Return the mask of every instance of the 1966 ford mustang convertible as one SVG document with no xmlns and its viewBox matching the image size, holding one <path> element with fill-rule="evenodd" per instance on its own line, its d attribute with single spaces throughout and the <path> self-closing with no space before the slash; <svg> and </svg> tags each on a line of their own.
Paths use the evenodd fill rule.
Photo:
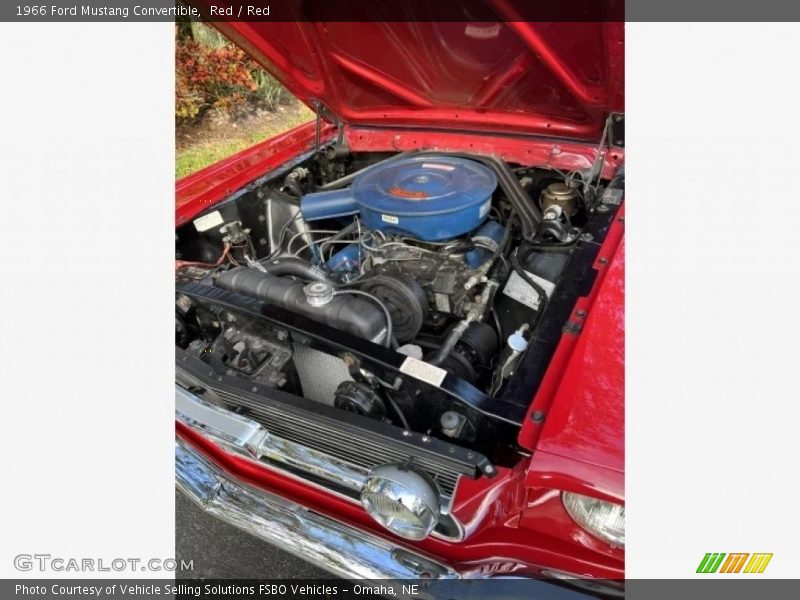
<svg viewBox="0 0 800 600">
<path fill-rule="evenodd" d="M 346 578 L 544 577 L 614 590 L 624 576 L 624 192 L 623 25 L 619 23 L 526 23 L 503 17 L 509 3 L 495 3 L 496 20 L 476 22 L 227 22 L 214 24 L 317 112 L 317 119 L 176 182 L 176 475 L 178 488 L 216 516 Z"/>
</svg>

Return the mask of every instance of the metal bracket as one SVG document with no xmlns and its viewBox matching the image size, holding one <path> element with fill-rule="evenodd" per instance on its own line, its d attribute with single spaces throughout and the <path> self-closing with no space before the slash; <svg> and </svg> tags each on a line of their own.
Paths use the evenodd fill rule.
<svg viewBox="0 0 800 600">
<path fill-rule="evenodd" d="M 609 118 L 610 124 L 608 131 L 608 143 L 609 147 L 624 148 L 625 144 L 625 117 L 623 113 L 612 113 Z"/>
</svg>

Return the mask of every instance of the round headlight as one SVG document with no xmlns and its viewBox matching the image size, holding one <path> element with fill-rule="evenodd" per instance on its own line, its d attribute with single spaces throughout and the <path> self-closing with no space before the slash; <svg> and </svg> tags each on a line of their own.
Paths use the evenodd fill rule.
<svg viewBox="0 0 800 600">
<path fill-rule="evenodd" d="M 412 470 L 396 465 L 385 465 L 374 468 L 361 491 L 361 502 L 368 514 L 387 529 L 404 538 L 412 540 L 422 540 L 429 535 L 437 523 L 439 512 L 439 498 L 432 484 L 422 475 Z"/>
<path fill-rule="evenodd" d="M 570 516 L 583 528 L 593 535 L 614 546 L 624 547 L 625 541 L 625 511 L 624 506 L 582 495 L 569 492 L 562 492 L 562 499 L 565 507 Z"/>
</svg>

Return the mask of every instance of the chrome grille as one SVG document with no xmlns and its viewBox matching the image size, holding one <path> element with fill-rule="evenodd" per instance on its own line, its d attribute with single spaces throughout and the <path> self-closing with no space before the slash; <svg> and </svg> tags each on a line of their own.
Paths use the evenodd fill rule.
<svg viewBox="0 0 800 600">
<path fill-rule="evenodd" d="M 186 389 L 203 389 L 202 398 L 211 403 L 229 409 L 243 407 L 248 410 L 248 416 L 263 425 L 271 435 L 299 444 L 326 454 L 366 472 L 379 465 L 406 461 L 411 457 L 400 448 L 382 445 L 346 429 L 332 429 L 315 421 L 312 413 L 307 417 L 286 412 L 258 402 L 245 396 L 219 389 L 212 389 L 201 379 L 182 367 L 179 361 L 176 370 L 176 382 Z M 461 474 L 443 460 L 436 460 L 416 453 L 413 457 L 414 464 L 425 471 L 439 486 L 443 496 L 452 498 L 458 478 Z"/>
</svg>

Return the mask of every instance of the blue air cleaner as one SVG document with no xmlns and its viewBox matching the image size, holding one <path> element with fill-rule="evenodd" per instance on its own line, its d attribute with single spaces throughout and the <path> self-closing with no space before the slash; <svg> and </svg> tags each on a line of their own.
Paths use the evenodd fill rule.
<svg viewBox="0 0 800 600">
<path fill-rule="evenodd" d="M 378 164 L 357 176 L 349 188 L 306 194 L 301 201 L 301 212 L 307 221 L 361 214 L 362 221 L 367 228 L 391 233 L 404 234 L 423 240 L 434 241 L 454 238 L 474 230 L 486 220 L 497 181 L 493 172 L 481 163 L 467 159 L 446 156 L 434 157 L 427 156 L 401 159 Z"/>
</svg>

